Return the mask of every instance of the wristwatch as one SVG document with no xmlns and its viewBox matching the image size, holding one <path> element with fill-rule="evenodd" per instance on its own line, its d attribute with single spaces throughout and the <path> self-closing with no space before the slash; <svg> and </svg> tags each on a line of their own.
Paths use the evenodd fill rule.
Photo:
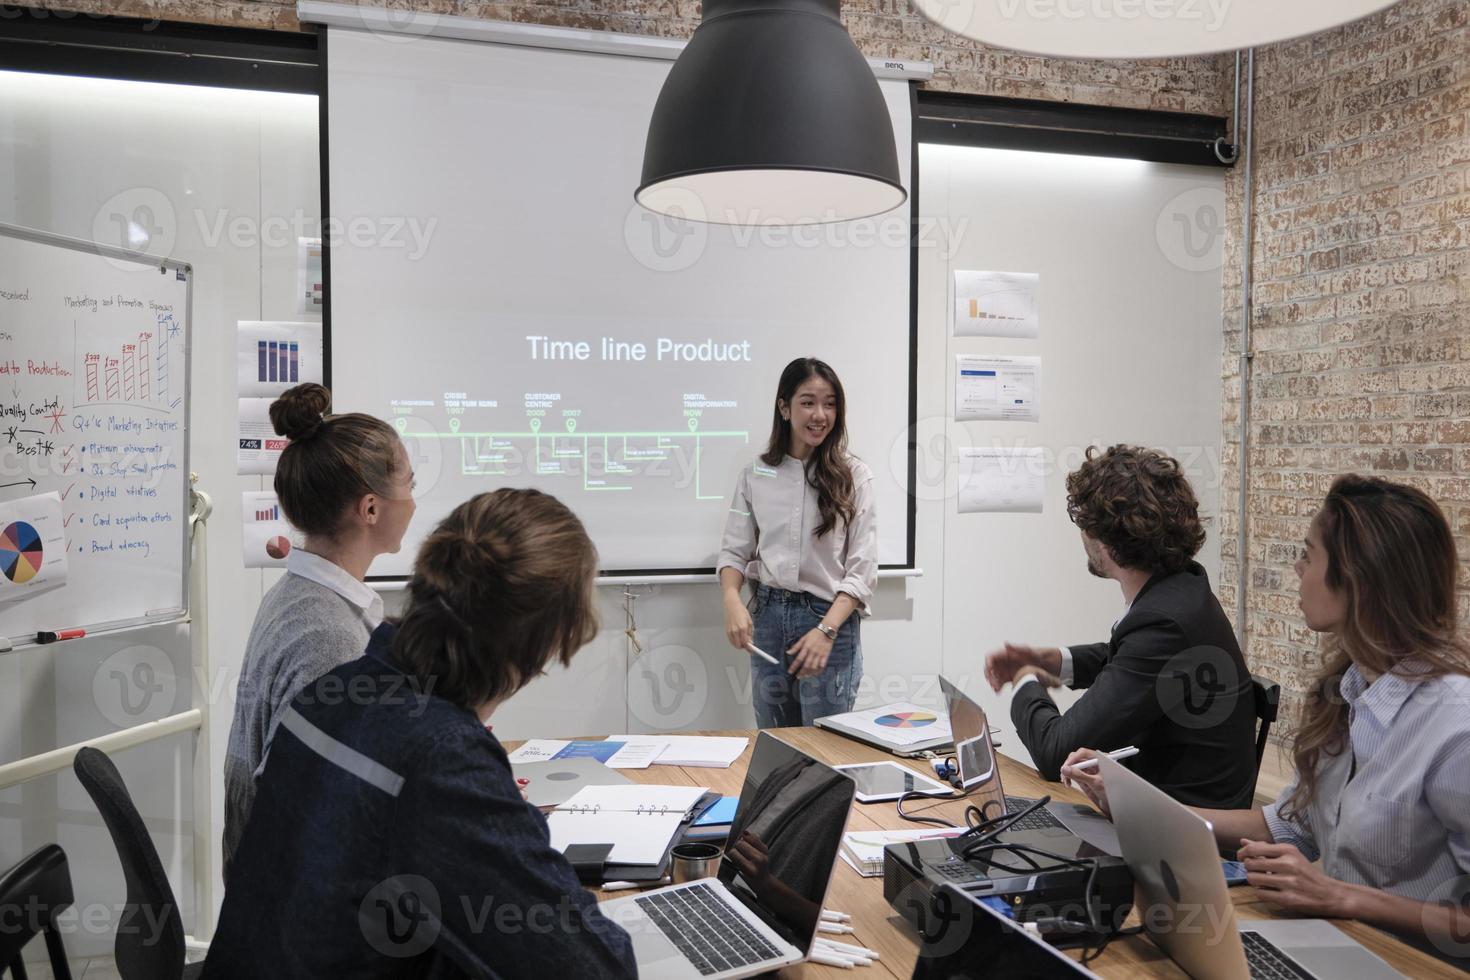
<svg viewBox="0 0 1470 980">
<path fill-rule="evenodd" d="M 819 622 L 815 628 L 830 640 L 835 640 L 838 634 L 838 630 L 824 623 Z"/>
</svg>

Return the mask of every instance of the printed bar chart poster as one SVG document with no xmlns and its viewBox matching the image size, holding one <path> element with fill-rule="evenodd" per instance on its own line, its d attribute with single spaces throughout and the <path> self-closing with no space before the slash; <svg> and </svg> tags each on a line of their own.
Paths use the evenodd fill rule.
<svg viewBox="0 0 1470 980">
<path fill-rule="evenodd" d="M 67 552 L 60 494 L 53 492 L 0 503 L 0 603 L 15 602 L 29 598 L 65 584 L 67 575 Z"/>
<path fill-rule="evenodd" d="M 990 271 L 955 270 L 954 275 L 954 335 L 1034 339 L 1039 337 L 1039 311 L 1038 306 L 1039 274 Z"/>
<path fill-rule="evenodd" d="M 242 493 L 242 543 L 245 568 L 286 567 L 288 554 L 303 543 L 303 536 L 284 517 L 274 491 L 247 491 Z"/>
<path fill-rule="evenodd" d="M 237 379 L 239 397 L 275 397 L 297 384 L 322 381 L 322 326 L 318 323 L 267 321 L 239 321 L 237 325 Z"/>
</svg>

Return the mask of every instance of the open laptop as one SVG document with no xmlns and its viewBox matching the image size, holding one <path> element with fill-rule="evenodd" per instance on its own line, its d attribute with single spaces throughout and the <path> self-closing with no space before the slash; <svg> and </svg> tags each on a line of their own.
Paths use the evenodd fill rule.
<svg viewBox="0 0 1470 980">
<path fill-rule="evenodd" d="M 763 731 L 759 734 L 731 827 L 729 843 L 716 877 L 657 889 L 601 903 L 602 913 L 630 933 L 641 978 L 710 978 L 716 980 L 750 976 L 804 960 L 810 952 L 855 791 L 853 780 Z M 736 847 L 744 839 L 749 847 Z"/>
<path fill-rule="evenodd" d="M 1388 980 L 1402 975 L 1325 919 L 1253 920 L 1237 923 L 1218 855 L 1217 843 L 1210 823 L 1115 761 L 1103 756 L 1099 763 L 1125 859 L 1136 883 L 1136 907 L 1152 940 L 1196 980 L 1240 980 L 1269 977 L 1329 980 Z"/>
<path fill-rule="evenodd" d="M 985 712 L 977 703 L 942 675 L 940 681 L 948 710 L 961 789 L 966 795 L 977 794 L 985 799 L 979 804 L 986 817 L 1023 810 L 1035 801 L 1027 798 L 1006 796 Z M 1053 802 L 1022 819 L 1007 831 L 1008 840 L 1018 832 L 1031 832 L 1044 839 L 1043 846 L 1062 843 L 1073 837 L 1080 838 L 1099 850 L 1115 856 L 1122 856 L 1115 830 L 1107 819 L 1086 805 Z"/>
</svg>

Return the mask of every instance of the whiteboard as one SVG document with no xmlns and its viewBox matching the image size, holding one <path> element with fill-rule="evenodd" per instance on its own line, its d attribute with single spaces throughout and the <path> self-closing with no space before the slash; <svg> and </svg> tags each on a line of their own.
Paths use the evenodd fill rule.
<svg viewBox="0 0 1470 980">
<path fill-rule="evenodd" d="M 189 347 L 191 270 L 186 264 L 8 225 L 0 225 L 0 507 L 52 492 L 60 497 L 67 576 L 63 586 L 27 596 L 22 572 L 5 573 L 8 601 L 0 603 L 0 633 L 15 643 L 34 639 L 37 631 L 80 627 L 95 630 L 179 618 L 187 608 Z M 59 556 L 48 541 L 32 552 L 32 565 L 43 569 Z M 17 522 L 0 527 L 0 539 Z"/>
<path fill-rule="evenodd" d="M 369 31 L 333 28 L 328 63 L 330 375 L 335 407 L 388 419 L 400 429 L 414 465 L 419 506 L 399 552 L 375 559 L 370 576 L 406 575 L 423 538 L 458 502 L 504 485 L 535 487 L 565 501 L 586 524 L 606 572 L 675 574 L 713 569 L 738 472 L 766 448 L 779 372 L 791 358 L 816 355 L 832 365 L 845 385 L 850 448 L 874 473 L 880 562 L 891 567 L 909 561 L 910 207 L 854 222 L 786 227 L 667 221 L 634 203 L 649 117 L 672 61 L 422 36 L 405 45 Z M 910 90 L 906 81 L 880 78 L 906 188 L 912 156 Z"/>
</svg>

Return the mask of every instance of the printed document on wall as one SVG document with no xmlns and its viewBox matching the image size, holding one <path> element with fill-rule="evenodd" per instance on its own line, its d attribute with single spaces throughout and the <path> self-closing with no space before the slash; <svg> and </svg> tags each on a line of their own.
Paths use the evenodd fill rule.
<svg viewBox="0 0 1470 980">
<path fill-rule="evenodd" d="M 954 270 L 954 335 L 1034 339 L 1039 336 L 1039 310 L 1038 306 L 1039 274 L 991 271 Z"/>
<path fill-rule="evenodd" d="M 301 382 L 321 383 L 323 378 L 323 350 L 321 323 L 270 321 L 237 321 L 237 371 L 238 393 L 239 397 L 275 397 Z"/>
<path fill-rule="evenodd" d="M 955 405 L 955 420 L 1020 421 L 1037 422 L 1040 416 L 1040 358 L 1036 356 L 999 356 L 962 354 L 956 356 Z"/>
<path fill-rule="evenodd" d="M 244 491 L 242 495 L 242 542 L 245 568 L 286 567 L 289 553 L 304 543 L 304 536 L 285 519 L 274 491 Z"/>
<path fill-rule="evenodd" d="M 237 430 L 237 470 L 240 475 L 274 475 L 277 461 L 289 441 L 276 433 L 269 417 L 269 406 L 275 400 L 271 398 L 239 398 L 238 403 Z"/>
<path fill-rule="evenodd" d="M 1042 448 L 968 448 L 960 450 L 957 487 L 958 513 L 1041 513 L 1043 509 L 1045 458 Z"/>
<path fill-rule="evenodd" d="M 26 599 L 66 584 L 67 574 L 67 550 L 61 497 L 56 491 L 0 503 L 0 604 Z"/>
</svg>

